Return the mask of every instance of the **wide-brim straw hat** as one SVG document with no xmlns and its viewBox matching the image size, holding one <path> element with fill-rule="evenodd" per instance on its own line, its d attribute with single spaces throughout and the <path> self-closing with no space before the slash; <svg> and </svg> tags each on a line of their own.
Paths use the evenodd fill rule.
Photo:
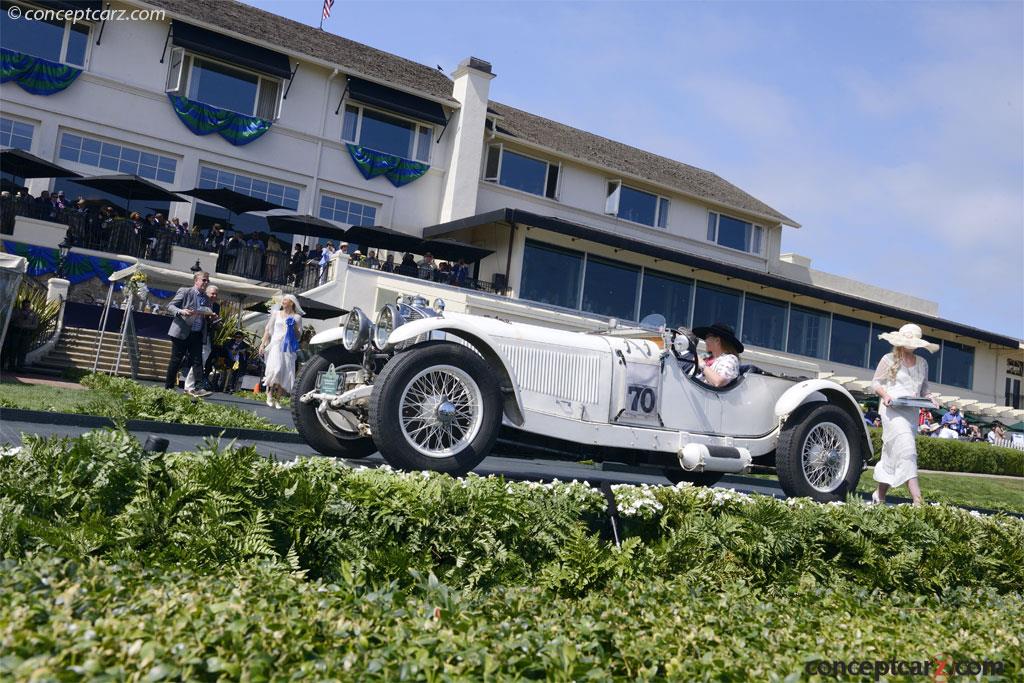
<svg viewBox="0 0 1024 683">
<path fill-rule="evenodd" d="M 937 352 L 940 348 L 938 344 L 932 343 L 923 339 L 921 328 L 915 324 L 909 323 L 902 326 L 898 331 L 894 331 L 878 335 L 879 339 L 889 342 L 892 346 L 914 349 L 924 348 L 932 353 Z"/>
</svg>

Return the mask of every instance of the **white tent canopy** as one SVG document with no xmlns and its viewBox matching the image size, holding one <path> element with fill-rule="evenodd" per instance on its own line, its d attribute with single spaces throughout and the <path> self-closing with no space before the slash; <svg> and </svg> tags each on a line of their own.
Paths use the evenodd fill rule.
<svg viewBox="0 0 1024 683">
<path fill-rule="evenodd" d="M 143 263 L 137 263 L 111 274 L 108 279 L 113 283 L 129 277 L 137 272 L 141 272 L 147 277 L 147 284 L 155 286 L 159 285 L 180 287 L 189 286 L 193 283 L 194 277 L 192 273 L 172 270 Z M 211 275 L 210 284 L 216 285 L 223 296 L 229 294 L 239 296 L 245 299 L 268 300 L 280 294 L 280 289 L 256 285 L 244 279 L 226 275 Z"/>
</svg>

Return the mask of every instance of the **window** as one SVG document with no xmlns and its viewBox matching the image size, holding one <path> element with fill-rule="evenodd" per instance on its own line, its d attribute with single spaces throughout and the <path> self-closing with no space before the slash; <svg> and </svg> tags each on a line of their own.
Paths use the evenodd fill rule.
<svg viewBox="0 0 1024 683">
<path fill-rule="evenodd" d="M 878 335 L 890 331 L 887 327 L 876 324 L 873 324 L 870 339 L 870 353 L 868 367 L 873 369 L 877 367 L 882 357 L 886 354 L 891 352 L 892 348 L 891 344 L 884 340 L 878 338 Z"/>
<path fill-rule="evenodd" d="M 583 253 L 527 240 L 524 253 L 521 291 L 520 298 L 541 303 L 575 309 L 578 308 L 584 257 Z"/>
<path fill-rule="evenodd" d="M 607 189 L 605 213 L 630 221 L 654 227 L 666 228 L 669 208 L 669 199 L 624 185 L 618 180 L 608 181 Z"/>
<path fill-rule="evenodd" d="M 1009 377 L 1005 377 L 1005 396 L 1004 405 L 1010 407 L 1017 409 L 1021 409 L 1021 380 Z"/>
<path fill-rule="evenodd" d="M 30 151 L 34 132 L 34 126 L 30 124 L 10 119 L 4 117 L 0 117 L 0 147 L 6 147 Z"/>
<path fill-rule="evenodd" d="M 689 314 L 694 288 L 693 281 L 667 274 L 644 269 L 640 308 L 638 318 L 642 319 L 648 315 L 658 313 L 664 316 L 669 327 L 690 326 Z"/>
<path fill-rule="evenodd" d="M 825 359 L 829 340 L 829 314 L 822 312 L 795 306 L 791 306 L 787 350 L 790 353 Z"/>
<path fill-rule="evenodd" d="M 171 51 L 166 91 L 174 94 L 185 95 L 188 99 L 222 109 L 267 120 L 279 118 L 282 89 L 280 79 L 235 67 L 225 63 L 186 53 L 183 48 L 175 47 Z"/>
<path fill-rule="evenodd" d="M 722 246 L 754 254 L 761 254 L 763 245 L 763 226 L 756 225 L 714 212 L 708 212 L 708 222 L 707 239 Z"/>
<path fill-rule="evenodd" d="M 429 126 L 403 119 L 358 105 L 348 104 L 345 108 L 342 132 L 342 139 L 376 151 L 428 163 L 430 156 L 430 143 L 433 129 Z"/>
<path fill-rule="evenodd" d="M 595 256 L 587 255 L 582 302 L 582 310 L 602 315 L 629 320 L 635 319 L 636 303 L 640 277 L 640 267 Z"/>
<path fill-rule="evenodd" d="M 829 355 L 830 361 L 861 367 L 865 367 L 869 350 L 870 324 L 862 321 L 837 315 L 833 315 L 831 327 L 831 341 Z"/>
<path fill-rule="evenodd" d="M 784 347 L 784 343 L 788 305 L 783 302 L 747 294 L 744 303 L 743 325 L 741 341 L 745 344 L 749 344 L 781 351 Z"/>
<path fill-rule="evenodd" d="M 558 182 L 560 164 L 553 164 L 505 149 L 503 145 L 497 144 L 488 147 L 484 179 L 511 188 L 557 200 Z"/>
<path fill-rule="evenodd" d="M 357 226 L 371 226 L 375 224 L 377 207 L 364 204 L 349 199 L 322 194 L 319 211 L 319 217 L 345 224 Z"/>
<path fill-rule="evenodd" d="M 941 375 L 943 384 L 969 389 L 973 389 L 973 378 L 974 348 L 960 343 L 944 341 L 942 345 Z"/>
<path fill-rule="evenodd" d="M 200 166 L 198 188 L 227 188 L 254 197 L 260 198 L 279 205 L 297 212 L 299 199 L 299 189 L 276 183 L 256 177 L 252 177 L 207 166 Z"/>
<path fill-rule="evenodd" d="M 693 321 L 694 326 L 707 326 L 717 322 L 721 322 L 731 326 L 735 330 L 740 329 L 740 315 L 742 296 L 740 291 L 704 283 L 700 283 L 697 287 L 694 306 Z"/>
<path fill-rule="evenodd" d="M 176 168 L 176 159 L 125 145 L 112 143 L 74 133 L 64 132 L 61 137 L 59 156 L 62 159 L 109 170 L 116 173 L 134 174 L 146 178 L 168 183 L 174 183 Z"/>
<path fill-rule="evenodd" d="M 915 351 L 916 354 L 926 359 L 928 366 L 928 381 L 931 383 L 938 383 L 940 376 L 940 370 L 942 366 L 944 353 L 943 344 L 941 340 L 927 337 L 923 337 L 927 341 L 939 345 L 939 350 L 934 354 L 927 351 L 927 349 L 922 348 Z"/>
<path fill-rule="evenodd" d="M 89 39 L 89 25 L 80 22 L 74 23 L 69 20 L 63 21 L 54 19 L 36 20 L 28 20 L 24 18 L 24 10 L 36 8 L 27 6 L 18 6 L 22 11 L 18 18 L 12 18 L 8 11 L 14 4 L 3 1 L 0 23 L 0 32 L 3 36 L 3 47 L 15 51 L 51 61 L 84 68 Z"/>
</svg>

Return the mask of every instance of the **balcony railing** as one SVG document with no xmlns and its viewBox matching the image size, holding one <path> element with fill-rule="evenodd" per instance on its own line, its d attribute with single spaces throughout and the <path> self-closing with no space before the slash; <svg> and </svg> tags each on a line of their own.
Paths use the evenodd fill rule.
<svg viewBox="0 0 1024 683">
<path fill-rule="evenodd" d="M 356 267 L 362 267 L 385 271 L 447 285 L 465 288 L 503 296 L 509 296 L 511 289 L 505 286 L 505 277 L 501 274 L 495 274 L 493 281 L 482 280 L 466 277 L 458 278 L 454 271 L 445 271 L 438 268 L 434 269 L 419 267 L 414 271 L 410 268 L 408 272 L 403 272 L 400 267 L 392 270 L 387 270 L 387 264 L 374 263 L 368 266 L 366 262 L 353 262 L 349 265 Z"/>
</svg>

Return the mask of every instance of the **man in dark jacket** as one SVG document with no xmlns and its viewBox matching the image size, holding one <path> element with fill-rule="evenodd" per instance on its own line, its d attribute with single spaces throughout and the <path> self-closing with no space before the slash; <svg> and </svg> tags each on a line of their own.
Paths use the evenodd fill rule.
<svg viewBox="0 0 1024 683">
<path fill-rule="evenodd" d="M 197 378 L 197 388 L 191 394 L 200 397 L 211 394 L 202 386 L 203 368 L 203 345 L 207 332 L 209 319 L 215 315 L 205 292 L 209 282 L 209 272 L 198 272 L 194 277 L 193 287 L 181 287 L 167 306 L 167 310 L 174 316 L 168 333 L 172 342 L 172 353 L 165 380 L 165 388 L 172 389 L 177 387 L 178 373 L 186 352 L 190 355 L 192 370 Z"/>
</svg>

